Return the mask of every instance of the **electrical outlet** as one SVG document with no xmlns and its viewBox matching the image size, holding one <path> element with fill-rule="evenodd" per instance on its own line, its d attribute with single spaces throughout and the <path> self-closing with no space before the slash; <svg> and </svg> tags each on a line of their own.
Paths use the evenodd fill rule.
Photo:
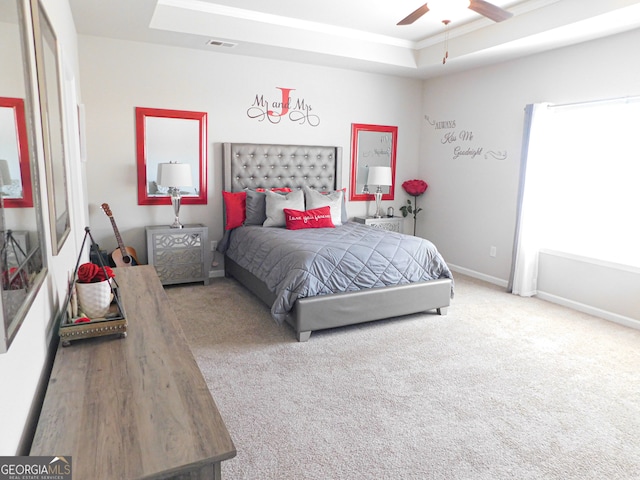
<svg viewBox="0 0 640 480">
<path fill-rule="evenodd" d="M 489 253 L 490 257 L 496 257 L 497 253 L 497 248 L 495 246 L 491 246 L 490 248 L 490 252 Z"/>
<path fill-rule="evenodd" d="M 216 251 L 217 245 L 218 242 L 214 240 L 212 240 L 211 243 L 211 251 Z"/>
</svg>

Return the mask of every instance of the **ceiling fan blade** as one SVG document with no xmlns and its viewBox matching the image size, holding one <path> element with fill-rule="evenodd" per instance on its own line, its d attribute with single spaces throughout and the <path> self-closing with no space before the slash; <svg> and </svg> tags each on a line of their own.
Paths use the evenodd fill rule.
<svg viewBox="0 0 640 480">
<path fill-rule="evenodd" d="M 398 25 L 408 25 L 413 23 L 429 11 L 428 5 L 426 3 L 420 7 L 413 12 L 401 21 L 396 24 Z"/>
<path fill-rule="evenodd" d="M 468 8 L 496 22 L 500 22 L 508 19 L 512 17 L 513 13 L 503 9 L 484 0 L 471 0 Z"/>
</svg>

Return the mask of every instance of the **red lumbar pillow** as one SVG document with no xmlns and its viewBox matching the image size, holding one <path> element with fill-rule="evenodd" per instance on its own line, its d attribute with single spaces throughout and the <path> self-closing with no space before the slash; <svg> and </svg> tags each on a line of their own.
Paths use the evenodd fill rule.
<svg viewBox="0 0 640 480">
<path fill-rule="evenodd" d="M 288 209 L 284 209 L 286 224 L 286 229 L 323 228 L 335 228 L 331 218 L 331 212 L 329 206 L 303 211 Z"/>
<path fill-rule="evenodd" d="M 246 217 L 246 191 L 234 192 L 230 192 L 222 191 L 225 205 L 225 230 L 230 230 L 243 225 Z"/>
</svg>

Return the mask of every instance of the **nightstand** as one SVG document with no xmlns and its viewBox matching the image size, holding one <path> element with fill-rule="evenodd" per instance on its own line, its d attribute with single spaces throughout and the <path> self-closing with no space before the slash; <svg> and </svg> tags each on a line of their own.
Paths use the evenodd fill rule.
<svg viewBox="0 0 640 480">
<path fill-rule="evenodd" d="M 209 267 L 210 260 L 208 234 L 208 227 L 201 224 L 189 224 L 180 229 L 167 226 L 145 226 L 146 231 L 148 260 L 149 264 L 154 265 L 158 275 L 163 285 L 203 281 L 205 285 L 209 285 Z"/>
<path fill-rule="evenodd" d="M 402 222 L 403 218 L 395 216 L 393 217 L 383 217 L 379 218 L 369 217 L 354 217 L 353 220 L 357 223 L 368 225 L 373 227 L 396 232 L 401 233 L 402 231 Z"/>
</svg>

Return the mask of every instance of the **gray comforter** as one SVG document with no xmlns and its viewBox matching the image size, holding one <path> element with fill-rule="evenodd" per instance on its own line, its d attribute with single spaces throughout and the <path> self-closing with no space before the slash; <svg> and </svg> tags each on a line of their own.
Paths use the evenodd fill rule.
<svg viewBox="0 0 640 480">
<path fill-rule="evenodd" d="M 271 309 L 272 316 L 278 323 L 282 323 L 298 298 L 431 280 L 441 278 L 452 278 L 451 272 L 440 254 L 432 243 L 422 238 L 386 231 L 354 223 L 348 223 L 335 228 L 292 230 L 254 226 L 243 226 L 232 231 L 225 254 L 265 283 L 277 297 Z"/>
</svg>

